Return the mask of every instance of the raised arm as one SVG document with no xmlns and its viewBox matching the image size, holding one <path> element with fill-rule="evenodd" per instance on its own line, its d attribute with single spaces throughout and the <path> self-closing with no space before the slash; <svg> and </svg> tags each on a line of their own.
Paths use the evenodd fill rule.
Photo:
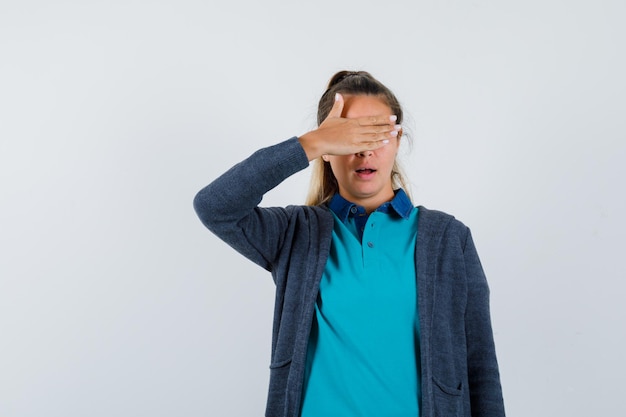
<svg viewBox="0 0 626 417">
<path fill-rule="evenodd" d="M 287 209 L 281 208 L 259 208 L 258 206 L 264 194 L 276 186 L 289 176 L 307 167 L 308 159 L 299 141 L 295 137 L 276 145 L 259 150 L 243 161 L 234 166 L 199 192 L 194 199 L 194 208 L 201 221 L 206 227 L 231 246 L 254 262 L 269 270 L 282 243 L 283 233 L 287 225 L 288 217 Z"/>
<path fill-rule="evenodd" d="M 194 199 L 194 207 L 203 224 L 228 244 L 256 263 L 269 270 L 281 248 L 289 216 L 289 208 L 258 208 L 263 195 L 291 175 L 307 167 L 308 162 L 325 154 L 334 155 L 346 155 L 385 146 L 390 139 L 398 135 L 400 127 L 394 124 L 395 118 L 387 116 L 377 116 L 349 119 L 342 116 L 344 99 L 338 93 L 334 104 L 328 116 L 320 126 L 298 138 L 294 137 L 284 142 L 258 151 L 245 160 L 236 165 L 199 192 Z"/>
</svg>

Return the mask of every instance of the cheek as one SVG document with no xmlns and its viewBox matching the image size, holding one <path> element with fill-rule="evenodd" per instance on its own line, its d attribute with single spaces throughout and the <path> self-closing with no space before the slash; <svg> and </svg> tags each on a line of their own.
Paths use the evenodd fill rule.
<svg viewBox="0 0 626 417">
<path fill-rule="evenodd" d="M 396 159 L 398 153 L 398 149 L 397 148 L 395 149 L 390 149 L 383 154 L 380 155 L 381 160 L 384 160 L 385 165 L 387 165 L 392 166 L 394 163 Z"/>
<path fill-rule="evenodd" d="M 349 165 L 349 161 L 348 158 L 350 157 L 332 156 L 334 157 L 330 157 L 329 161 L 333 172 L 341 171 L 345 171 Z"/>
</svg>

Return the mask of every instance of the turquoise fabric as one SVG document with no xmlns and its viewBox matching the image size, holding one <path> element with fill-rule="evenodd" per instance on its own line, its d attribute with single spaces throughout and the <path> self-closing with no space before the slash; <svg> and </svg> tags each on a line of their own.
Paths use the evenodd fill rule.
<svg viewBox="0 0 626 417">
<path fill-rule="evenodd" d="M 371 213 L 365 225 L 361 242 L 353 221 L 349 217 L 343 222 L 333 213 L 335 220 L 330 253 L 320 286 L 308 348 L 303 391 L 302 417 L 337 416 L 406 417 L 419 415 L 420 381 L 419 324 L 417 302 L 417 292 L 414 257 L 417 232 L 417 208 L 413 208 L 405 218 L 392 211 Z"/>
</svg>

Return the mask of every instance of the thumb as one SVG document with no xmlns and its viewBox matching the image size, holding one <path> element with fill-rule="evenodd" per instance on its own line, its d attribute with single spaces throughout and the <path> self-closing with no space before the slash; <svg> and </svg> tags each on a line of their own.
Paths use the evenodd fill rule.
<svg viewBox="0 0 626 417">
<path fill-rule="evenodd" d="M 335 100 L 331 109 L 327 117 L 328 118 L 339 118 L 341 117 L 344 105 L 344 100 L 342 95 L 336 92 L 335 96 Z"/>
</svg>

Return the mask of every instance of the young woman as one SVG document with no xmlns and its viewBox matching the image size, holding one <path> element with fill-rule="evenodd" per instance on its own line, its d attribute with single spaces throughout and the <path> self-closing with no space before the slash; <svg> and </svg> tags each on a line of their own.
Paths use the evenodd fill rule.
<svg viewBox="0 0 626 417">
<path fill-rule="evenodd" d="M 266 416 L 302 417 L 363 416 L 382 417 L 429 416 L 505 416 L 490 319 L 488 286 L 469 229 L 450 215 L 413 205 L 403 189 L 404 183 L 396 158 L 402 135 L 402 109 L 392 92 L 367 72 L 342 71 L 333 76 L 318 106 L 318 129 L 258 151 L 197 193 L 193 206 L 204 225 L 236 250 L 272 273 L 276 289 L 269 390 Z M 307 205 L 265 208 L 258 207 L 263 195 L 291 175 L 308 167 L 311 160 L 315 163 Z"/>
</svg>

